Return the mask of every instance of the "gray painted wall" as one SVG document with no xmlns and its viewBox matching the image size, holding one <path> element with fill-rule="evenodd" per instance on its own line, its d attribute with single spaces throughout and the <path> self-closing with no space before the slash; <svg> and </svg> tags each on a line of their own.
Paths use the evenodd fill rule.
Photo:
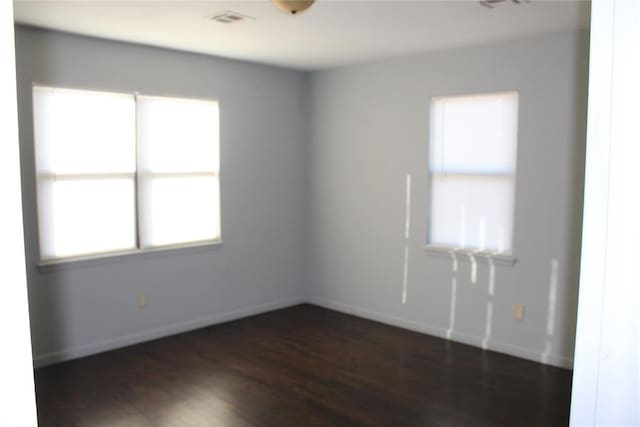
<svg viewBox="0 0 640 427">
<path fill-rule="evenodd" d="M 340 310 L 444 337 L 450 324 L 452 260 L 424 253 L 427 203 L 428 108 L 430 96 L 513 90 L 520 92 L 520 122 L 515 229 L 516 266 L 496 266 L 496 295 L 488 296 L 488 265 L 479 260 L 477 284 L 470 283 L 470 263 L 460 259 L 452 339 L 478 345 L 486 339 L 489 348 L 552 364 L 570 367 L 574 338 L 584 146 L 588 36 L 586 32 L 561 34 L 488 46 L 436 52 L 309 74 L 272 67 L 19 27 L 16 31 L 20 129 L 30 305 L 35 360 L 46 363 L 112 348 L 306 300 Z M 222 133 L 222 246 L 133 256 L 42 270 L 37 268 L 37 232 L 30 86 L 34 82 L 54 85 L 219 99 L 221 107 Z M 407 304 L 401 304 L 402 287 L 405 175 L 412 175 L 411 229 Z M 511 307 L 515 302 L 527 306 L 524 322 L 511 320 Z M 138 291 L 148 293 L 148 308 L 135 307 Z M 494 304 L 491 332 L 487 338 L 487 302 Z M 555 293 L 551 289 L 553 261 L 558 264 Z"/>
<path fill-rule="evenodd" d="M 480 346 L 486 337 L 491 349 L 557 365 L 570 366 L 574 345 L 585 132 L 588 36 L 586 32 L 559 34 L 487 46 L 437 52 L 315 73 L 311 75 L 312 142 L 310 150 L 311 276 L 310 300 L 315 303 L 444 337 L 451 324 L 452 276 L 458 280 L 452 339 Z M 469 258 L 459 260 L 459 271 L 453 276 L 451 258 L 428 255 L 424 250 L 426 232 L 429 101 L 434 96 L 504 91 L 517 90 L 520 95 L 518 164 L 515 215 L 514 266 L 495 266 L 495 296 L 488 295 L 489 266 L 479 260 L 477 284 L 471 283 Z M 409 245 L 408 292 L 406 305 L 401 302 L 403 274 L 405 203 L 405 175 L 412 175 L 411 233 Z M 525 320 L 512 320 L 512 304 L 525 303 Z M 493 318 L 487 335 L 487 302 L 493 305 Z M 550 283 L 557 279 L 555 292 Z M 557 263 L 555 279 L 552 264 Z"/>
<path fill-rule="evenodd" d="M 19 109 L 25 230 L 34 356 L 40 364 L 91 353 L 252 313 L 299 302 L 303 294 L 305 196 L 306 123 L 306 75 L 300 72 L 173 51 L 17 27 L 16 34 Z M 217 99 L 221 107 L 221 183 L 223 242 L 221 246 L 110 259 L 45 270 L 37 269 L 38 256 L 31 103 L 31 82 L 62 86 Z M 137 309 L 136 298 L 139 291 L 147 291 L 148 303 L 146 309 Z"/>
</svg>

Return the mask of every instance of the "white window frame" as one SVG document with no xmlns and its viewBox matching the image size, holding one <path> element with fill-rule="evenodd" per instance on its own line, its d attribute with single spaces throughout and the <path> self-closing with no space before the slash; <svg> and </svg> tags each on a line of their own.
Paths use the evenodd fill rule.
<svg viewBox="0 0 640 427">
<path fill-rule="evenodd" d="M 512 252 L 501 252 L 449 245 L 444 245 L 431 243 L 431 235 L 430 237 L 433 198 L 432 177 L 443 172 L 434 172 L 428 163 L 427 168 L 427 218 L 424 251 L 429 255 L 449 258 L 453 257 L 457 260 L 467 260 L 493 263 L 506 266 L 513 266 L 517 260 L 514 254 L 515 228 L 516 222 L 515 209 L 517 190 L 517 159 L 516 168 L 513 173 L 492 173 L 491 176 L 509 176 L 513 180 L 512 235 Z M 498 92 L 476 93 L 438 96 L 431 97 L 429 104 L 428 157 L 432 156 L 434 127 L 433 118 L 433 105 L 435 101 L 445 99 L 466 98 L 515 94 L 517 98 L 519 112 L 520 94 L 516 91 L 496 91 Z M 485 173 L 457 172 L 444 172 L 449 175 L 489 176 Z M 518 141 L 516 141 L 516 153 L 518 146 Z"/>
<path fill-rule="evenodd" d="M 174 253 L 181 253 L 189 249 L 198 250 L 199 248 L 216 247 L 222 244 L 222 196 L 221 163 L 217 171 L 177 172 L 154 172 L 153 177 L 170 177 L 209 176 L 217 177 L 218 186 L 219 232 L 219 237 L 215 239 L 209 239 L 154 246 L 143 246 L 141 236 L 141 224 L 144 220 L 139 196 L 141 176 L 144 172 L 140 170 L 138 138 L 138 131 L 135 136 L 136 170 L 132 173 L 80 173 L 66 174 L 38 173 L 36 164 L 35 176 L 36 180 L 36 197 L 38 206 L 36 210 L 38 229 L 38 250 L 39 258 L 38 267 L 46 269 L 55 268 L 63 268 L 77 263 L 96 262 L 100 263 L 123 257 L 155 254 L 170 255 Z M 135 248 L 120 250 L 96 252 L 78 255 L 54 257 L 43 257 L 40 248 L 41 230 L 39 198 L 38 194 L 43 181 L 48 179 L 57 180 L 71 180 L 80 181 L 88 179 L 115 179 L 133 179 L 134 183 L 135 235 Z M 134 100 L 136 114 L 138 96 L 144 96 L 150 98 L 163 98 L 214 103 L 220 108 L 219 100 L 201 98 L 143 94 L 138 92 L 128 92 L 60 86 L 33 82 L 32 90 L 37 87 L 50 89 L 89 92 L 97 92 L 131 96 Z M 218 155 L 221 160 L 220 137 L 221 133 L 219 125 L 218 132 Z M 34 156 L 37 156 L 37 148 L 34 131 Z"/>
</svg>

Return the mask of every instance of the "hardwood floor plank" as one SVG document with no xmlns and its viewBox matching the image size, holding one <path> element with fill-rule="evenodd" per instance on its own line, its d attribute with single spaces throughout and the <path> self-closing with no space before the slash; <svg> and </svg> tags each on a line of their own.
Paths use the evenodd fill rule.
<svg viewBox="0 0 640 427">
<path fill-rule="evenodd" d="M 198 427 L 203 426 L 482 426 L 568 426 L 571 378 L 571 371 L 543 365 L 350 316 L 310 305 L 288 308 L 43 368 L 35 371 L 39 427 L 56 426 Z"/>
</svg>

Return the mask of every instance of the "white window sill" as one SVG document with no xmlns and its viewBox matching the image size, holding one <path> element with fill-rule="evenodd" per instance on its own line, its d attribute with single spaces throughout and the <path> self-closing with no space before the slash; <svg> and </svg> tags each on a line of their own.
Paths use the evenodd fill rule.
<svg viewBox="0 0 640 427">
<path fill-rule="evenodd" d="M 473 259 L 477 262 L 481 262 L 488 263 L 492 262 L 496 265 L 509 266 L 513 266 L 517 260 L 513 255 L 509 254 L 461 248 L 449 247 L 433 245 L 426 245 L 424 248 L 426 253 L 433 256 L 450 258 L 454 255 L 456 256 L 458 261 L 470 261 Z"/>
<path fill-rule="evenodd" d="M 205 251 L 217 248 L 222 244 L 222 240 L 206 240 L 181 244 L 161 246 L 142 249 L 137 249 L 91 254 L 89 255 L 40 260 L 37 266 L 41 272 L 46 272 L 59 270 L 83 266 L 89 266 L 104 265 L 136 258 L 154 258 L 167 256 Z"/>
</svg>

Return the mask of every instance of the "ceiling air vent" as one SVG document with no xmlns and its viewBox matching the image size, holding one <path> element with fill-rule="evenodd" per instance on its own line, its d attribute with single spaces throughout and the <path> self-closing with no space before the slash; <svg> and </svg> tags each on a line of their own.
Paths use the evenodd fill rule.
<svg viewBox="0 0 640 427">
<path fill-rule="evenodd" d="M 239 13 L 231 11 L 223 11 L 213 15 L 209 19 L 213 21 L 221 23 L 228 24 L 244 21 L 249 19 L 253 19 L 255 18 L 245 15 Z"/>
<path fill-rule="evenodd" d="M 531 0 L 482 0 L 478 2 L 483 6 L 490 8 L 494 8 L 496 6 L 510 4 L 518 4 L 527 3 Z"/>
</svg>

